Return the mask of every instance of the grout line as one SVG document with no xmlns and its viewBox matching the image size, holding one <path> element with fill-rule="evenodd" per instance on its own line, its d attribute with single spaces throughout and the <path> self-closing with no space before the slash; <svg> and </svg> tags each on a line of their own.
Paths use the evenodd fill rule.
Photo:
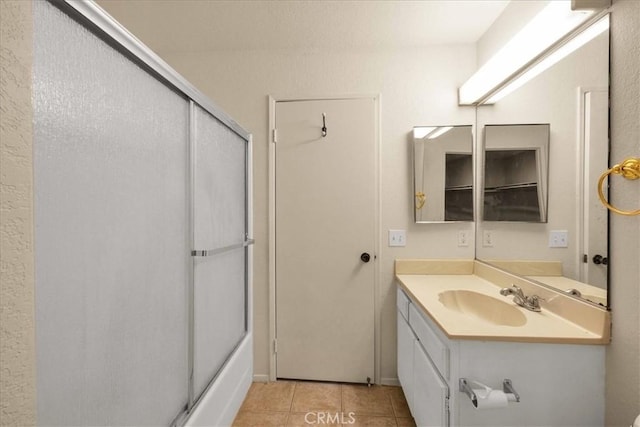
<svg viewBox="0 0 640 427">
<path fill-rule="evenodd" d="M 294 383 L 293 391 L 289 407 L 289 415 L 291 414 L 293 407 L 293 402 L 295 398 L 295 395 L 298 383 L 296 380 Z M 288 417 L 290 416 L 287 416 L 287 423 L 288 421 Z"/>
</svg>

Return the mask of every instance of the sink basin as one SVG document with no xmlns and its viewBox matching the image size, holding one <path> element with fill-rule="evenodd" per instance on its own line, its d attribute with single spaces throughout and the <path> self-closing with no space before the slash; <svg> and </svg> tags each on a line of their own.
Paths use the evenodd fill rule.
<svg viewBox="0 0 640 427">
<path fill-rule="evenodd" d="M 511 304 L 493 297 L 477 292 L 465 290 L 450 290 L 439 293 L 439 301 L 448 309 L 481 319 L 485 321 L 496 325 L 513 326 L 523 326 L 526 322 L 526 317 L 518 308 Z"/>
</svg>

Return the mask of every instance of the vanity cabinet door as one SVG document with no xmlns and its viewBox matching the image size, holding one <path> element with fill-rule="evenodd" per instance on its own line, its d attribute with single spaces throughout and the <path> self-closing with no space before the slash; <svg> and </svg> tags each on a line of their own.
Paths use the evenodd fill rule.
<svg viewBox="0 0 640 427">
<path fill-rule="evenodd" d="M 414 343 L 416 340 L 412 331 L 407 322 L 398 310 L 397 317 L 397 365 L 398 377 L 408 404 L 411 411 L 414 412 L 413 397 L 413 385 Z"/>
<path fill-rule="evenodd" d="M 414 369 L 413 400 L 412 412 L 417 426 L 435 426 L 442 427 L 449 426 L 449 390 L 446 382 L 444 381 L 418 341 L 414 341 Z"/>
<path fill-rule="evenodd" d="M 446 344 L 439 339 L 435 331 L 435 327 L 428 324 L 428 322 L 413 304 L 412 302 L 409 306 L 409 323 L 419 341 L 438 370 L 444 379 L 449 380 L 449 350 Z"/>
</svg>

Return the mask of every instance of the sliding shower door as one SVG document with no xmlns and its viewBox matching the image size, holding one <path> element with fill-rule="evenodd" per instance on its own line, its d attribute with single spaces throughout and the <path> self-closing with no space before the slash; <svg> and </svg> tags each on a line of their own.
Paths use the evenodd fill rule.
<svg viewBox="0 0 640 427">
<path fill-rule="evenodd" d="M 39 425 L 86 425 L 157 426 L 183 423 L 248 332 L 248 209 L 249 135 L 189 84 L 90 3 L 35 1 L 33 75 L 37 378 L 37 420 Z"/>
<path fill-rule="evenodd" d="M 247 141 L 198 106 L 194 105 L 192 147 L 194 170 L 193 214 L 194 218 L 194 325 L 194 391 L 196 399 L 203 392 L 247 331 L 246 314 L 247 301 L 246 278 L 246 260 L 247 222 L 246 177 Z"/>
<path fill-rule="evenodd" d="M 188 338 L 187 286 L 189 274 L 188 204 L 189 102 L 48 2 L 36 1 L 34 5 L 34 44 L 33 97 L 34 121 L 36 305 L 38 425 L 168 425 L 188 402 L 187 354 Z"/>
</svg>

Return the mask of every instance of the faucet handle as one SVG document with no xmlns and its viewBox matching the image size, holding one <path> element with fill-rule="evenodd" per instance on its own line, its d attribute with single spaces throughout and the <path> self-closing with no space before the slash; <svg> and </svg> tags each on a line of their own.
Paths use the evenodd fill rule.
<svg viewBox="0 0 640 427">
<path fill-rule="evenodd" d="M 509 287 L 505 287 L 500 290 L 500 294 L 505 296 L 512 295 L 517 295 L 522 294 L 522 290 L 517 285 L 513 284 Z"/>
<path fill-rule="evenodd" d="M 540 301 L 545 301 L 547 300 L 534 294 L 526 298 L 528 299 L 531 306 L 536 311 L 540 311 Z"/>
</svg>

